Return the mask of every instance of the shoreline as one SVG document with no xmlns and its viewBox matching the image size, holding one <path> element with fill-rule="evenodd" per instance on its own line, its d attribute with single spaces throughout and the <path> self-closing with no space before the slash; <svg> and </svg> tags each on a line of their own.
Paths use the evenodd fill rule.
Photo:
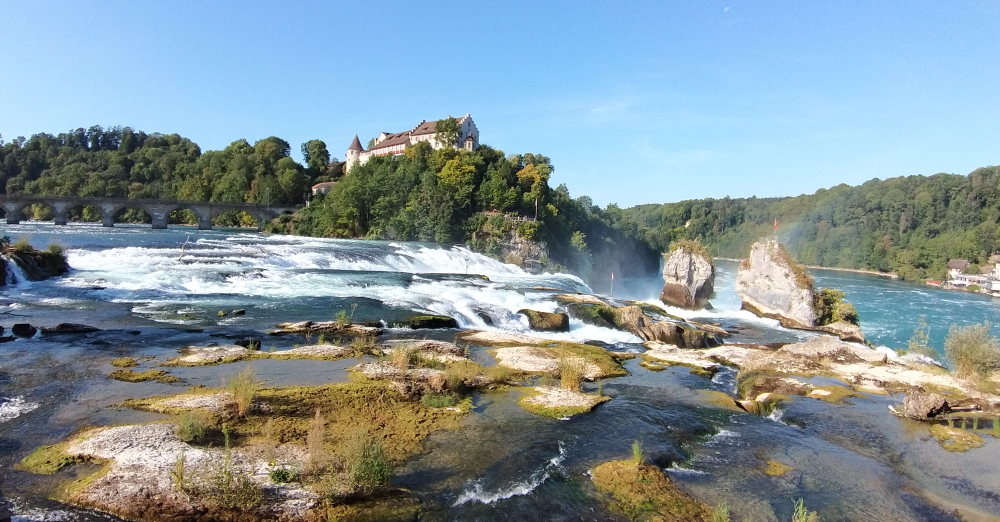
<svg viewBox="0 0 1000 522">
<path fill-rule="evenodd" d="M 828 267 L 813 265 L 802 265 L 806 268 L 814 270 L 825 270 L 846 272 L 871 275 L 889 278 L 895 280 L 899 280 L 899 275 L 896 273 L 886 273 L 870 270 L 833 267 Z M 743 259 L 716 257 L 712 259 L 718 260 L 736 262 L 742 262 Z"/>
</svg>

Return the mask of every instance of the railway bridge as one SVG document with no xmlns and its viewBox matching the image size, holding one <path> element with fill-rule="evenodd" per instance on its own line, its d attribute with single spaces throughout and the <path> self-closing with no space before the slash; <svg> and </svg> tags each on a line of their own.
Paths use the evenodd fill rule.
<svg viewBox="0 0 1000 522">
<path fill-rule="evenodd" d="M 237 203 L 190 201 L 173 201 L 154 199 L 143 199 L 21 195 L 0 195 L 0 207 L 5 212 L 7 224 L 16 224 L 20 222 L 23 211 L 30 205 L 43 204 L 51 208 L 54 213 L 54 225 L 66 225 L 68 209 L 83 206 L 90 206 L 99 210 L 102 214 L 102 222 L 104 227 L 113 227 L 115 216 L 125 208 L 140 208 L 152 217 L 152 229 L 166 229 L 170 213 L 179 209 L 188 209 L 197 216 L 199 230 L 210 230 L 214 218 L 225 212 L 234 210 L 246 212 L 257 220 L 259 230 L 268 222 L 282 214 L 294 212 L 302 207 L 269 205 L 263 206 L 251 203 Z"/>
</svg>

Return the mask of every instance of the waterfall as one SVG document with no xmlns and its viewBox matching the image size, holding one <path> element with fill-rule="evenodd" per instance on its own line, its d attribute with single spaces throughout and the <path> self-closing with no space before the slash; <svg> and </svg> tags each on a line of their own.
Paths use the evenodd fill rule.
<svg viewBox="0 0 1000 522">
<path fill-rule="evenodd" d="M 20 266 L 14 261 L 2 255 L 3 262 L 5 263 L 5 284 L 9 286 L 12 285 L 29 282 L 30 280 Z"/>
</svg>

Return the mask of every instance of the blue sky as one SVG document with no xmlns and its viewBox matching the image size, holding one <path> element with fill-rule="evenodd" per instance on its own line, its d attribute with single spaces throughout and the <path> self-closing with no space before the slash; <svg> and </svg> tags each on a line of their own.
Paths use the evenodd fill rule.
<svg viewBox="0 0 1000 522">
<path fill-rule="evenodd" d="M 126 125 L 149 132 L 179 133 L 212 150 L 241 138 L 283 137 L 297 150 L 301 142 L 320 137 L 339 159 L 356 132 L 364 142 L 381 131 L 403 131 L 421 120 L 472 113 L 484 142 L 507 152 L 533 152 L 548 155 L 556 167 L 551 184 L 567 183 L 573 196 L 588 195 L 597 203 L 625 206 L 698 198 L 796 195 L 843 183 L 857 184 L 869 179 L 942 172 L 965 174 L 978 167 L 1000 164 L 1000 2 L 782 2 L 707 1 L 689 2 L 185 2 L 29 2 L 0 0 L 0 133 L 6 139 L 93 125 Z"/>
</svg>

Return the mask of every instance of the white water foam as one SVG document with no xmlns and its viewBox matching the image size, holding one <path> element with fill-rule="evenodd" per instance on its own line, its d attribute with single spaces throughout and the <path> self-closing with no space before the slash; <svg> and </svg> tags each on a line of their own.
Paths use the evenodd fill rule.
<svg viewBox="0 0 1000 522">
<path fill-rule="evenodd" d="M 559 453 L 544 464 L 542 468 L 532 473 L 526 480 L 517 482 L 490 492 L 484 489 L 479 479 L 475 481 L 463 491 L 459 498 L 451 505 L 456 506 L 469 502 L 479 502 L 483 504 L 491 504 L 497 501 L 528 494 L 533 491 L 550 477 L 553 472 L 561 469 L 561 464 L 567 455 L 563 443 L 559 441 Z"/>
<path fill-rule="evenodd" d="M 0 422 L 4 422 L 12 420 L 23 414 L 31 411 L 39 407 L 39 403 L 26 402 L 22 396 L 12 398 L 0 397 Z"/>
<path fill-rule="evenodd" d="M 4 257 L 1 258 L 5 264 L 6 270 L 5 284 L 9 286 L 16 285 L 25 285 L 30 284 L 30 280 L 20 266 L 15 262 Z"/>
<path fill-rule="evenodd" d="M 224 240 L 204 238 L 179 248 L 124 247 L 91 251 L 80 249 L 67 250 L 70 264 L 76 268 L 75 277 L 64 280 L 63 285 L 79 288 L 102 287 L 94 292 L 113 302 L 133 304 L 136 312 L 148 311 L 154 320 L 176 323 L 180 318 L 156 313 L 171 304 L 185 305 L 197 300 L 242 296 L 269 299 L 300 299 L 305 297 L 370 298 L 394 307 L 453 317 L 462 328 L 506 331 L 570 341 L 597 340 L 612 344 L 642 342 L 638 337 L 626 332 L 593 326 L 572 320 L 569 333 L 543 334 L 531 331 L 525 317 L 515 312 L 524 308 L 552 313 L 558 306 L 551 293 L 533 290 L 537 287 L 558 288 L 571 292 L 591 292 L 578 277 L 566 274 L 531 275 L 519 268 L 457 246 L 449 248 L 414 244 L 272 236 L 266 238 L 238 236 Z"/>
<path fill-rule="evenodd" d="M 708 473 L 704 471 L 688 468 L 679 467 L 676 462 L 672 463 L 670 468 L 665 468 L 666 472 L 678 474 L 699 475 L 707 475 Z"/>
</svg>

